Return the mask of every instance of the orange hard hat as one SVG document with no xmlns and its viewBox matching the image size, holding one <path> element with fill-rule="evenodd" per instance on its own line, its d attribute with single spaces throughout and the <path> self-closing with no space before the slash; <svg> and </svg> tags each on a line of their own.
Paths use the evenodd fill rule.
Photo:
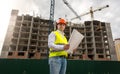
<svg viewBox="0 0 120 74">
<path fill-rule="evenodd" d="M 57 23 L 58 24 L 65 24 L 66 26 L 67 23 L 65 19 L 61 18 L 60 17 Z"/>
</svg>

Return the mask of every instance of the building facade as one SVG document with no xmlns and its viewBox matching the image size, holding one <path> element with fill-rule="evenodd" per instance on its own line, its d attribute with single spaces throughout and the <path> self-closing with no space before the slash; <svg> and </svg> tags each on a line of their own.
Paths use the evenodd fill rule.
<svg viewBox="0 0 120 74">
<path fill-rule="evenodd" d="M 3 58 L 11 58 L 28 59 L 43 59 L 48 57 L 49 51 L 47 44 L 49 29 L 49 20 L 45 19 L 41 19 L 40 17 L 36 17 L 28 15 L 24 15 L 20 16 L 18 14 L 18 10 L 13 10 L 11 14 L 10 22 L 9 25 L 5 40 L 3 46 L 1 54 L 2 59 Z M 67 39 L 69 39 L 72 31 L 73 29 L 77 29 L 78 31 L 84 35 L 84 38 L 77 49 L 77 51 L 71 56 L 70 54 L 69 59 L 87 60 L 115 60 L 116 54 L 115 55 L 113 40 L 110 25 L 110 23 L 107 23 L 94 20 L 95 21 L 87 21 L 82 24 L 68 23 L 68 25 L 66 28 L 65 33 L 67 37 Z"/>
<path fill-rule="evenodd" d="M 115 39 L 114 44 L 115 42 L 115 49 L 117 56 L 117 60 L 120 61 L 120 38 L 116 38 L 118 39 Z"/>
</svg>

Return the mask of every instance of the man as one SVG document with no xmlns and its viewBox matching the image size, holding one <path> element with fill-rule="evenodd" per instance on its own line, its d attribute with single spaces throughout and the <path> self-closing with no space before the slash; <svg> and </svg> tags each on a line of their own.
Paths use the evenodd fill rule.
<svg viewBox="0 0 120 74">
<path fill-rule="evenodd" d="M 66 72 L 67 62 L 66 57 L 67 59 L 68 53 L 65 51 L 68 50 L 70 46 L 69 45 L 65 36 L 64 35 L 64 30 L 66 26 L 67 25 L 65 20 L 61 18 L 60 18 L 57 23 L 57 30 L 50 33 L 49 37 L 48 38 L 48 47 L 50 48 L 49 51 L 49 60 L 50 74 L 65 74 Z"/>
</svg>

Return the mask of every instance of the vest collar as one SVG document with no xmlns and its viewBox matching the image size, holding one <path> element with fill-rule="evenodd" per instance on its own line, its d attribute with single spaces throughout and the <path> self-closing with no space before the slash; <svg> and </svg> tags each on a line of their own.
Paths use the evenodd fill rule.
<svg viewBox="0 0 120 74">
<path fill-rule="evenodd" d="M 57 30 L 60 34 L 64 35 L 65 33 L 59 30 Z"/>
</svg>

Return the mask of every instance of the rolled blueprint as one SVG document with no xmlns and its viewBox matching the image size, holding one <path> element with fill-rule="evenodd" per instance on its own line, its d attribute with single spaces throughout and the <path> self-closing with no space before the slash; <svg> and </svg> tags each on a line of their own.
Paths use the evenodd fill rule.
<svg viewBox="0 0 120 74">
<path fill-rule="evenodd" d="M 82 34 L 75 29 L 73 29 L 72 33 L 68 42 L 70 44 L 70 48 L 66 51 L 71 54 L 72 54 L 74 49 L 76 49 L 79 45 L 83 39 L 84 37 Z"/>
</svg>

